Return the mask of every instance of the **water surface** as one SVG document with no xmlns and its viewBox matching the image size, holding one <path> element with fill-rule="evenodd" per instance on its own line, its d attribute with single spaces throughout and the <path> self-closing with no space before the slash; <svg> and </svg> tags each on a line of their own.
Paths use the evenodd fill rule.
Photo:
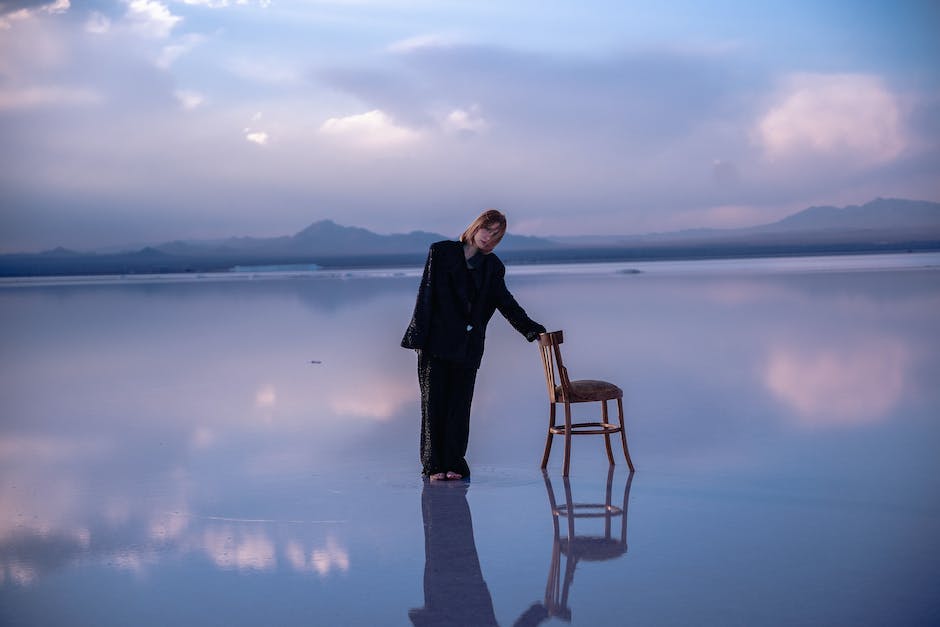
<svg viewBox="0 0 940 627">
<path fill-rule="evenodd" d="M 609 379 L 625 389 L 629 439 L 637 473 L 629 477 L 622 462 L 609 474 L 600 438 L 575 440 L 570 481 L 560 477 L 561 451 L 557 443 L 546 476 L 539 471 L 548 407 L 537 353 L 497 315 L 492 322 L 475 398 L 469 459 L 475 475 L 469 485 L 427 486 L 417 474 L 418 402 L 414 354 L 397 346 L 413 306 L 416 269 L 251 276 L 18 282 L 0 287 L 0 623 L 5 625 L 254 624 L 374 625 L 455 624 L 719 625 L 937 624 L 940 616 L 935 590 L 940 577 L 940 410 L 940 264 L 935 254 L 830 258 L 509 268 L 510 288 L 535 320 L 566 331 L 566 358 L 573 377 Z M 610 515 L 578 520 L 571 540 L 566 518 L 553 515 L 568 499 L 609 506 Z"/>
</svg>

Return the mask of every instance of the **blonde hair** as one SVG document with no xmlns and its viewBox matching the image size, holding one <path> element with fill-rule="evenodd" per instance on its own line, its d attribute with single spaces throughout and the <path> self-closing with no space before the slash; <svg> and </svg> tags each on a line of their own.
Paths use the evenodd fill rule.
<svg viewBox="0 0 940 627">
<path fill-rule="evenodd" d="M 460 242 L 465 243 L 472 242 L 474 237 L 479 229 L 484 228 L 498 227 L 499 231 L 492 241 L 494 246 L 501 240 L 507 229 L 507 221 L 505 215 L 496 209 L 486 209 L 470 224 L 460 237 Z"/>
</svg>

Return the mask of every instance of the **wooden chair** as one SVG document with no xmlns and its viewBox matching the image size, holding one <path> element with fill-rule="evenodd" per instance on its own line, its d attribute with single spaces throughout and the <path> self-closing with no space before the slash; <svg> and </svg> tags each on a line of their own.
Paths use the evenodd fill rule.
<svg viewBox="0 0 940 627">
<path fill-rule="evenodd" d="M 565 436 L 565 450 L 562 476 L 569 476 L 571 439 L 572 435 L 604 435 L 607 455 L 611 465 L 615 464 L 609 436 L 619 433 L 625 458 L 630 470 L 635 471 L 629 452 L 626 439 L 622 396 L 623 390 L 610 382 L 594 380 L 570 380 L 562 359 L 560 347 L 564 340 L 561 330 L 540 334 L 538 341 L 547 384 L 550 406 L 550 418 L 546 444 L 541 465 L 542 469 L 546 469 L 554 435 Z M 601 402 L 601 415 L 599 421 L 572 423 L 571 404 Z M 609 423 L 607 404 L 608 400 L 617 400 L 619 425 Z M 563 425 L 556 424 L 556 408 L 559 403 L 564 406 L 565 420 Z"/>
</svg>

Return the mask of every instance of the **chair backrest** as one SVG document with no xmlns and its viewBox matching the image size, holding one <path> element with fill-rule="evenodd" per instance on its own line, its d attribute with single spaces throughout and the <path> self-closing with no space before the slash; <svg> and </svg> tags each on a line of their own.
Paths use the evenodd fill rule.
<svg viewBox="0 0 940 627">
<path fill-rule="evenodd" d="M 559 330 L 540 334 L 538 340 L 550 402 L 560 402 L 569 397 L 570 383 L 567 371 L 563 363 L 560 347 L 564 340 L 563 331 Z M 561 395 L 556 394 L 560 385 Z"/>
</svg>

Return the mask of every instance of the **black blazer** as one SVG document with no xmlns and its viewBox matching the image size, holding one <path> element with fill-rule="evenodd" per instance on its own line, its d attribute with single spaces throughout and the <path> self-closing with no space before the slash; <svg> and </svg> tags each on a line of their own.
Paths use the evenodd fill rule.
<svg viewBox="0 0 940 627">
<path fill-rule="evenodd" d="M 531 342 L 546 329 L 530 318 L 508 290 L 504 282 L 505 266 L 494 253 L 484 255 L 479 265 L 473 272 L 480 272 L 480 286 L 473 301 L 470 296 L 472 291 L 462 243 L 457 241 L 440 241 L 431 245 L 418 292 L 413 316 L 401 342 L 402 347 L 428 351 L 436 357 L 464 364 L 468 367 L 478 368 L 483 355 L 486 327 L 495 310 L 499 310 L 512 326 Z"/>
</svg>

